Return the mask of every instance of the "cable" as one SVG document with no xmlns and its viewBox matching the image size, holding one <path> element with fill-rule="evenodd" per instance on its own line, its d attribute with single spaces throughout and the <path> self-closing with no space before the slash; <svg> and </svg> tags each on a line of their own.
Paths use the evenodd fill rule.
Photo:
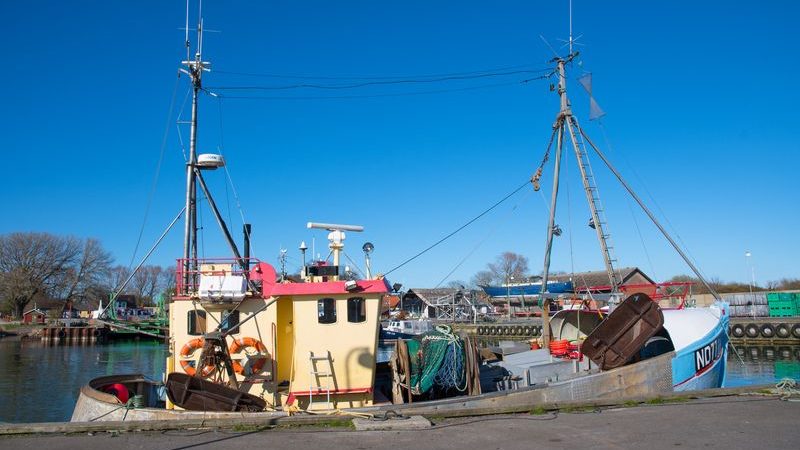
<svg viewBox="0 0 800 450">
<path fill-rule="evenodd" d="M 150 210 L 157 186 L 166 146 L 167 139 L 169 134 L 169 124 L 173 113 L 178 86 L 179 78 L 176 78 L 175 84 L 169 106 L 165 127 L 162 139 L 159 158 L 157 164 L 156 170 L 146 205 L 145 212 L 140 230 L 128 268 L 130 270 L 133 265 L 143 234 L 146 225 Z"/>
<path fill-rule="evenodd" d="M 482 217 L 488 213 L 525 187 L 531 180 L 526 180 L 523 184 L 510 193 L 487 209 L 454 231 L 415 255 L 388 271 L 384 273 L 384 276 L 389 274 L 417 258 L 428 251 L 432 249 L 451 237 Z"/>
<path fill-rule="evenodd" d="M 323 80 L 384 80 L 414 78 L 430 78 L 452 76 L 459 76 L 509 70 L 530 67 L 528 64 L 524 64 L 480 70 L 460 72 L 432 74 L 414 75 L 378 76 L 317 76 L 290 74 L 258 73 L 215 70 L 214 73 L 267 78 L 290 79 Z M 539 71 L 545 71 L 550 69 L 543 69 Z"/>
<path fill-rule="evenodd" d="M 268 90 L 311 89 L 325 89 L 330 90 L 351 89 L 369 86 L 381 85 L 404 84 L 427 83 L 495 77 L 514 75 L 526 73 L 528 74 L 545 72 L 547 70 L 515 70 L 517 71 L 498 72 L 469 75 L 458 75 L 424 79 L 425 78 L 416 78 L 374 81 L 366 81 L 358 83 L 339 85 L 310 84 L 306 83 L 280 86 L 211 86 L 206 89 L 212 90 Z"/>
<path fill-rule="evenodd" d="M 220 93 L 205 89 L 203 90 L 209 95 L 231 99 L 268 100 L 316 100 L 339 99 L 349 99 L 372 98 L 412 96 L 466 91 L 523 84 L 536 80 L 550 78 L 550 74 L 542 76 L 511 82 L 498 83 L 488 84 L 458 88 L 392 93 L 353 95 L 329 96 L 264 96 L 242 95 L 224 95 Z"/>
</svg>

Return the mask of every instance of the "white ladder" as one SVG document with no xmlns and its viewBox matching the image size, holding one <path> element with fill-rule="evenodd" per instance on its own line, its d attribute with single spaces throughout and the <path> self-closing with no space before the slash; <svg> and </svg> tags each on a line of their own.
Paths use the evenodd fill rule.
<svg viewBox="0 0 800 450">
<path fill-rule="evenodd" d="M 313 351 L 309 351 L 309 373 L 310 377 L 309 398 L 309 404 L 308 409 L 312 409 L 314 392 L 324 392 L 326 396 L 326 403 L 332 407 L 330 399 L 330 381 L 334 378 L 332 363 L 332 359 L 329 351 L 326 352 L 325 356 L 315 356 Z M 327 368 L 318 366 L 323 361 L 327 362 Z M 319 380 L 324 378 L 324 384 Z"/>
</svg>

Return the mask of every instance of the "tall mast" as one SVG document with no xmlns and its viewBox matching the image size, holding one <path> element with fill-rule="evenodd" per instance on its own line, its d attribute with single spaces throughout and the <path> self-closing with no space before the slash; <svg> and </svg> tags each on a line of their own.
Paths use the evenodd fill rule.
<svg viewBox="0 0 800 450">
<path fill-rule="evenodd" d="M 187 59 L 181 63 L 187 68 L 180 70 L 190 76 L 192 84 L 192 103 L 189 158 L 186 167 L 186 208 L 183 262 L 183 286 L 187 293 L 192 280 L 192 274 L 197 272 L 197 225 L 196 206 L 197 182 L 196 178 L 197 156 L 196 144 L 197 140 L 198 105 L 198 95 L 202 87 L 202 72 L 209 70 L 210 63 L 202 61 L 202 16 L 198 17 L 197 36 L 197 50 L 193 59 L 191 59 L 188 23 L 189 11 L 189 0 L 187 0 L 186 38 L 185 42 L 187 53 Z"/>
<path fill-rule="evenodd" d="M 543 295 L 548 293 L 548 283 L 553 237 L 556 233 L 555 217 L 559 184 L 559 175 L 564 136 L 568 135 L 575 153 L 592 219 L 591 226 L 595 229 L 601 249 L 606 269 L 613 292 L 617 292 L 620 281 L 614 268 L 614 259 L 611 254 L 611 247 L 608 241 L 609 236 L 605 230 L 605 221 L 599 203 L 600 201 L 598 191 L 593 182 L 587 154 L 580 136 L 581 131 L 576 118 L 572 114 L 570 103 L 567 95 L 565 66 L 576 57 L 578 53 L 571 53 L 565 58 L 559 57 L 555 58 L 559 80 L 557 92 L 560 98 L 560 109 L 553 127 L 556 131 L 558 137 L 554 168 L 553 188 L 547 233 L 541 291 Z M 549 336 L 544 336 L 545 341 L 549 340 Z"/>
</svg>

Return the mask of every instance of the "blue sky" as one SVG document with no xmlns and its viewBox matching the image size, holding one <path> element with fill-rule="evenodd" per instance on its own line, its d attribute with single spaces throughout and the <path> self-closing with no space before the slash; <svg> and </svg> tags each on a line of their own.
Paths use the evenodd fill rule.
<svg viewBox="0 0 800 450">
<path fill-rule="evenodd" d="M 798 200 L 797 61 L 799 5 L 795 2 L 716 1 L 596 2 L 574 0 L 574 33 L 580 36 L 580 64 L 569 67 L 570 93 L 576 113 L 589 133 L 685 246 L 707 276 L 745 282 L 751 273 L 744 252 L 749 250 L 757 282 L 800 276 L 800 250 Z M 345 91 L 294 90 L 246 93 L 258 96 L 307 97 L 286 99 L 244 99 L 201 97 L 199 151 L 223 150 L 245 218 L 253 224 L 254 254 L 275 265 L 280 247 L 289 248 L 290 270 L 299 267 L 298 243 L 303 239 L 325 256 L 325 233 L 304 229 L 307 221 L 362 224 L 366 232 L 348 234 L 348 254 L 361 265 L 360 246 L 367 240 L 375 244 L 373 267 L 378 271 L 389 270 L 483 211 L 530 178 L 542 157 L 559 103 L 546 81 L 518 82 L 524 75 L 423 85 L 377 86 Z M 0 128 L 4 163 L 0 172 L 4 203 L 0 232 L 39 231 L 99 238 L 122 265 L 130 263 L 157 167 L 165 124 L 169 123 L 163 162 L 137 260 L 183 205 L 184 162 L 175 120 L 188 117 L 188 78 L 177 79 L 176 109 L 167 117 L 183 49 L 184 2 L 180 1 L 0 2 L 0 48 L 4 61 Z M 204 53 L 215 69 L 203 79 L 207 87 L 286 85 L 302 81 L 335 85 L 342 80 L 307 80 L 236 75 L 230 72 L 318 77 L 392 77 L 479 71 L 509 67 L 548 68 L 552 54 L 539 35 L 559 51 L 568 34 L 567 1 L 447 2 L 205 1 L 205 28 L 221 31 L 206 34 Z M 408 287 L 433 287 L 461 262 L 449 279 L 466 280 L 505 250 L 528 255 L 532 271 L 541 271 L 549 193 L 552 180 L 552 160 L 545 169 L 542 194 L 526 189 L 447 242 L 390 275 Z M 618 260 L 662 279 L 690 271 L 598 162 L 594 164 Z M 555 244 L 552 270 L 594 270 L 603 266 L 571 154 L 566 159 L 557 221 L 566 232 Z M 238 237 L 242 222 L 236 199 L 221 171 L 206 175 L 218 202 Z M 203 206 L 201 252 L 207 256 L 227 255 L 208 209 Z M 608 114 L 600 124 L 587 120 L 588 99 L 574 79 L 585 72 L 593 73 L 595 98 Z M 182 253 L 181 225 L 154 254 L 152 263 L 167 265 Z M 321 99 L 331 95 L 373 95 L 365 98 Z M 406 95 L 434 90 L 450 92 Z"/>
</svg>

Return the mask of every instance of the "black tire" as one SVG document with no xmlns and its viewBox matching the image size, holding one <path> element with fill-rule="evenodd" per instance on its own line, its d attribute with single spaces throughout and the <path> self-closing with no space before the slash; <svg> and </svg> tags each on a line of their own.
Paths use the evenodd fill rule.
<svg viewBox="0 0 800 450">
<path fill-rule="evenodd" d="M 489 334 L 492 335 L 496 335 L 497 333 L 497 327 L 495 326 L 491 326 L 489 330 Z"/>
<path fill-rule="evenodd" d="M 775 335 L 775 330 L 773 325 L 771 324 L 765 324 L 761 326 L 761 335 L 765 338 L 773 338 Z"/>
<path fill-rule="evenodd" d="M 794 324 L 792 327 L 792 335 L 796 338 L 800 339 L 800 324 Z"/>
<path fill-rule="evenodd" d="M 745 336 L 745 329 L 743 325 L 741 324 L 734 324 L 731 328 L 731 335 L 737 338 L 741 338 Z"/>
<path fill-rule="evenodd" d="M 532 327 L 528 326 L 525 326 L 524 329 L 524 335 L 526 336 L 530 336 L 533 334 L 532 331 Z"/>
<path fill-rule="evenodd" d="M 537 325 L 533 327 L 533 335 L 535 336 L 539 336 L 541 335 L 542 327 Z"/>
<path fill-rule="evenodd" d="M 524 328 L 525 327 L 517 325 L 519 326 L 516 326 L 515 334 L 519 336 L 523 336 L 524 334 Z"/>
<path fill-rule="evenodd" d="M 755 324 L 747 324 L 745 328 L 745 333 L 747 337 L 754 338 L 758 337 L 760 332 L 759 327 Z"/>
<path fill-rule="evenodd" d="M 783 323 L 779 324 L 775 327 L 775 336 L 779 338 L 785 339 L 791 337 L 791 330 L 786 324 Z"/>
</svg>

